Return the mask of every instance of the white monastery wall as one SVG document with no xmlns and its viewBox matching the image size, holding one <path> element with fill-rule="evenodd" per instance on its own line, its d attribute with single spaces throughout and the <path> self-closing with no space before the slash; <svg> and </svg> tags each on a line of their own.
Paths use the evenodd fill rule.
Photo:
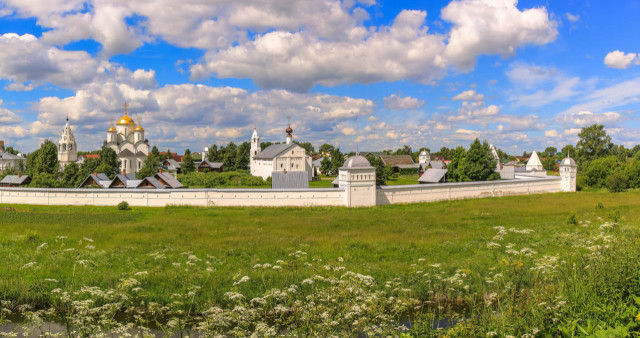
<svg viewBox="0 0 640 338">
<path fill-rule="evenodd" d="M 324 189 L 284 190 L 262 189 L 209 189 L 141 190 L 107 189 L 58 189 L 36 188 L 0 188 L 0 203 L 48 205 L 81 205 L 114 206 L 123 201 L 127 202 L 132 206 L 141 206 L 160 207 L 168 205 L 217 206 L 345 206 L 344 189 L 334 188 Z"/>
<path fill-rule="evenodd" d="M 393 186 L 385 186 L 377 189 L 376 204 L 381 205 L 401 203 L 412 203 L 474 198 L 515 195 L 521 195 L 554 192 L 561 192 L 561 181 L 560 177 L 551 177 L 549 178 L 535 178 L 511 180 L 480 182 L 469 182 L 415 185 Z"/>
<path fill-rule="evenodd" d="M 131 206 L 160 207 L 169 205 L 216 206 L 356 206 L 427 202 L 471 198 L 479 198 L 497 196 L 522 195 L 562 191 L 560 177 L 547 177 L 497 181 L 395 186 L 386 186 L 375 189 L 374 184 L 368 185 L 363 182 L 340 188 L 284 189 L 280 190 L 268 189 L 180 189 L 170 190 L 78 189 L 18 188 L 0 188 L 0 203 L 13 204 L 114 206 L 123 201 L 128 202 Z"/>
</svg>

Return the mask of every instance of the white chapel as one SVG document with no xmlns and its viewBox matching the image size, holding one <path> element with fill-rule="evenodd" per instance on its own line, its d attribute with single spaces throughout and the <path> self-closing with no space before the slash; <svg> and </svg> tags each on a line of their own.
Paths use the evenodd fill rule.
<svg viewBox="0 0 640 338">
<path fill-rule="evenodd" d="M 61 135 L 59 139 L 58 146 L 58 160 L 60 169 L 64 169 L 67 164 L 77 161 L 77 145 L 72 131 L 70 126 L 68 117 L 67 117 L 65 126 Z"/>
<path fill-rule="evenodd" d="M 286 142 L 283 144 L 273 144 L 261 151 L 260 138 L 255 127 L 251 138 L 250 171 L 252 176 L 259 176 L 265 179 L 272 176 L 272 172 L 306 171 L 308 174 L 308 179 L 311 180 L 313 176 L 312 157 L 307 153 L 305 149 L 292 141 L 292 129 L 290 125 L 286 130 Z"/>
<path fill-rule="evenodd" d="M 133 173 L 138 172 L 142 167 L 149 152 L 148 140 L 144 138 L 144 130 L 140 124 L 136 125 L 133 119 L 128 116 L 127 108 L 128 106 L 125 102 L 124 107 L 124 115 L 117 121 L 115 128 L 113 122 L 107 132 L 107 138 L 103 144 L 113 149 L 121 162 L 121 171 Z"/>
</svg>

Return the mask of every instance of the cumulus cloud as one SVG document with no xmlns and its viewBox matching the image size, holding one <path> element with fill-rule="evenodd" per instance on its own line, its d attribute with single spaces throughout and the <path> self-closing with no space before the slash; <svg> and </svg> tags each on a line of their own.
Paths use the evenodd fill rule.
<svg viewBox="0 0 640 338">
<path fill-rule="evenodd" d="M 566 125 L 572 125 L 578 127 L 584 127 L 595 124 L 611 125 L 621 121 L 625 118 L 622 114 L 615 112 L 593 113 L 589 111 L 582 111 L 575 113 L 570 113 L 564 114 L 558 117 L 558 122 L 562 123 Z"/>
<path fill-rule="evenodd" d="M 458 0 L 452 2 L 442 10 L 442 18 L 455 24 L 450 33 L 445 53 L 445 57 L 461 69 L 472 69 L 476 63 L 476 56 L 482 54 L 501 54 L 505 57 L 514 55 L 518 47 L 530 44 L 543 45 L 555 40 L 557 33 L 556 23 L 549 16 L 547 10 L 543 7 L 534 8 L 521 11 L 517 7 L 517 0 L 502 0 L 488 1 L 478 0 L 462 1 Z"/>
<path fill-rule="evenodd" d="M 580 15 L 578 14 L 566 13 L 566 19 L 573 23 L 580 21 Z"/>
<path fill-rule="evenodd" d="M 484 95 L 475 92 L 475 90 L 468 90 L 458 94 L 451 99 L 454 101 L 477 101 L 484 100 Z"/>
<path fill-rule="evenodd" d="M 605 56 L 604 60 L 604 64 L 608 67 L 618 69 L 625 69 L 633 64 L 638 65 L 640 64 L 640 56 L 635 53 L 625 53 L 619 50 L 614 51 L 610 52 Z"/>
<path fill-rule="evenodd" d="M 385 108 L 392 110 L 404 110 L 417 109 L 423 107 L 425 102 L 424 100 L 420 100 L 409 96 L 405 97 L 401 97 L 395 94 L 390 95 L 390 96 L 383 98 L 383 103 Z"/>
<path fill-rule="evenodd" d="M 122 103 L 126 101 L 130 104 L 129 112 L 133 119 L 141 122 L 152 144 L 160 144 L 195 141 L 210 144 L 216 142 L 243 141 L 250 136 L 252 127 L 258 124 L 261 137 L 266 140 L 283 138 L 287 115 L 292 117 L 294 134 L 304 135 L 304 139 L 312 140 L 320 135 L 336 132 L 335 126 L 363 117 L 370 116 L 373 111 L 373 101 L 323 94 L 300 94 L 281 90 L 259 91 L 251 93 L 241 88 L 227 87 L 215 87 L 191 84 L 169 85 L 158 88 L 138 88 L 130 84 L 113 82 L 93 83 L 78 90 L 74 96 L 65 98 L 49 97 L 43 98 L 33 106 L 39 112 L 37 123 L 32 124 L 32 135 L 43 137 L 55 137 L 68 114 L 73 124 L 79 127 L 73 130 L 79 142 L 86 145 L 80 148 L 92 149 L 100 145 L 111 118 L 118 119 L 122 113 Z M 354 135 L 346 128 L 340 133 L 344 135 Z"/>
<path fill-rule="evenodd" d="M 5 124 L 16 124 L 22 122 L 22 118 L 13 112 L 5 108 L 0 108 L 0 123 Z M 1 99 L 0 101 L 0 105 L 2 103 Z"/>
</svg>

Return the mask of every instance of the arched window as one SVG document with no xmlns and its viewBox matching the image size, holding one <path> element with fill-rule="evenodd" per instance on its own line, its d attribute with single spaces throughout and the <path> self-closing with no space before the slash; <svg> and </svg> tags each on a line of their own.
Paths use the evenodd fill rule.
<svg viewBox="0 0 640 338">
<path fill-rule="evenodd" d="M 62 150 L 65 151 L 66 151 L 66 144 L 63 144 L 62 146 Z"/>
<path fill-rule="evenodd" d="M 73 145 L 71 144 L 69 144 L 69 150 L 73 150 Z"/>
</svg>

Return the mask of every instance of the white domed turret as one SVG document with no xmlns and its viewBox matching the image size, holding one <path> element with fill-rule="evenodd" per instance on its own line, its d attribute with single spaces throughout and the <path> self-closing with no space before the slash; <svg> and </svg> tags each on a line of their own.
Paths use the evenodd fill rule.
<svg viewBox="0 0 640 338">
<path fill-rule="evenodd" d="M 559 166 L 559 174 L 561 178 L 561 190 L 565 192 L 576 192 L 577 167 L 578 168 L 573 158 L 567 157 L 562 160 Z"/>
<path fill-rule="evenodd" d="M 72 162 L 76 162 L 77 158 L 77 148 L 76 141 L 70 126 L 68 117 L 67 117 L 65 126 L 61 135 L 59 139 L 58 146 L 58 158 L 59 164 L 61 168 Z"/>
<path fill-rule="evenodd" d="M 356 155 L 348 158 L 339 170 L 338 179 L 338 186 L 345 189 L 345 199 L 346 205 L 350 207 L 359 206 L 372 206 L 376 204 L 376 168 L 372 166 L 366 158 L 360 155 Z"/>
<path fill-rule="evenodd" d="M 430 162 L 430 155 L 428 151 L 424 150 L 420 152 L 419 157 L 419 164 L 426 164 Z"/>
<path fill-rule="evenodd" d="M 144 141 L 144 130 L 141 125 L 140 120 L 137 127 L 135 127 L 134 132 L 134 143 L 136 143 Z"/>
</svg>

